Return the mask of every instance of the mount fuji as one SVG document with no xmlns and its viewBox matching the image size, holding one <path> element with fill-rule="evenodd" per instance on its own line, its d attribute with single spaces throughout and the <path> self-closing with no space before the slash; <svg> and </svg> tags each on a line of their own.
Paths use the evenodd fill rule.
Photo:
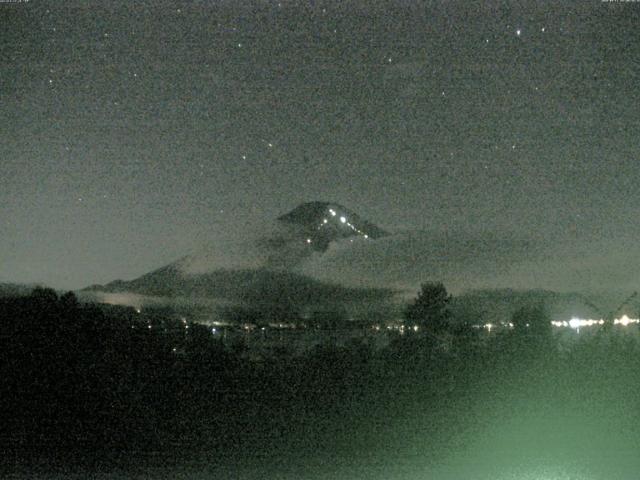
<svg viewBox="0 0 640 480">
<path fill-rule="evenodd" d="M 334 308 L 353 310 L 354 305 L 368 305 L 380 309 L 380 302 L 390 302 L 396 293 L 391 289 L 347 286 L 333 282 L 319 280 L 308 275 L 299 267 L 309 260 L 318 261 L 335 243 L 348 244 L 352 242 L 373 242 L 390 234 L 351 210 L 337 203 L 314 201 L 302 204 L 271 222 L 269 227 L 234 243 L 233 248 L 213 246 L 183 257 L 170 264 L 131 280 L 117 280 L 104 285 L 95 285 L 85 288 L 83 292 L 108 302 L 137 305 L 160 299 L 164 302 L 206 302 L 217 306 L 240 305 L 256 308 L 269 308 L 276 305 L 285 304 L 300 309 Z"/>
</svg>

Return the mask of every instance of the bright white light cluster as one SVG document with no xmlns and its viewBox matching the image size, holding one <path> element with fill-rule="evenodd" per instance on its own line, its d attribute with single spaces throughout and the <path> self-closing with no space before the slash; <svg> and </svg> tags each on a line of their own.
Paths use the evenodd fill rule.
<svg viewBox="0 0 640 480">
<path fill-rule="evenodd" d="M 604 324 L 604 320 L 584 319 L 577 318 L 573 317 L 568 321 L 552 321 L 551 324 L 556 327 L 569 327 L 574 329 L 578 329 L 582 327 L 585 327 Z"/>
<path fill-rule="evenodd" d="M 397 324 L 395 325 L 387 325 L 387 330 L 392 331 L 397 331 L 401 334 L 403 334 L 407 331 L 411 330 L 418 333 L 419 327 L 418 325 L 413 325 L 413 326 L 401 324 Z M 374 326 L 373 328 L 378 331 L 380 330 L 380 326 Z"/>
<path fill-rule="evenodd" d="M 604 325 L 605 321 L 604 319 L 583 319 L 575 317 L 567 321 L 551 321 L 552 326 L 557 327 L 571 328 L 577 330 L 584 327 L 589 327 L 597 325 Z M 627 326 L 633 324 L 640 324 L 640 319 L 629 318 L 626 314 L 621 317 L 613 320 L 613 324 L 616 325 Z M 489 323 L 478 325 L 473 325 L 474 328 L 483 328 L 490 332 L 497 327 L 508 328 L 512 328 L 515 326 L 511 322 L 498 324 Z"/>
<path fill-rule="evenodd" d="M 602 325 L 606 322 L 602 319 L 583 319 L 574 317 L 568 321 L 551 321 L 552 325 L 556 327 L 569 327 L 574 329 L 578 329 L 582 327 L 587 327 L 597 325 Z M 618 325 L 627 326 L 627 325 L 640 323 L 640 319 L 634 319 L 630 318 L 626 315 L 623 315 L 622 317 L 614 319 L 613 322 L 614 325 Z"/>
<path fill-rule="evenodd" d="M 622 317 L 618 319 L 614 319 L 614 324 L 618 324 L 621 325 L 626 326 L 632 323 L 640 323 L 640 319 L 632 319 L 627 316 L 628 315 L 623 315 Z"/>
<path fill-rule="evenodd" d="M 505 323 L 506 322 L 502 322 L 500 323 L 496 323 L 476 324 L 472 325 L 472 328 L 481 329 L 485 329 L 490 332 L 494 329 L 497 328 L 512 328 L 514 327 L 513 323 L 509 322 Z"/>
</svg>

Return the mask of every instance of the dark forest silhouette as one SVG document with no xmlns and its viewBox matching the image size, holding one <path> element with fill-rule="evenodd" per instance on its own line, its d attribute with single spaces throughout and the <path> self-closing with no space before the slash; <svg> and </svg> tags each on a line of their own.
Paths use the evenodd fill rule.
<svg viewBox="0 0 640 480">
<path fill-rule="evenodd" d="M 640 384 L 639 345 L 634 338 L 607 330 L 562 349 L 550 326 L 542 306 L 525 307 L 513 315 L 514 328 L 494 335 L 456 323 L 446 308 L 450 297 L 442 284 L 427 284 L 405 313 L 407 322 L 421 327 L 395 336 L 387 347 L 377 351 L 365 341 L 355 341 L 343 347 L 327 342 L 298 357 L 286 352 L 260 362 L 246 361 L 241 346 L 227 348 L 212 335 L 209 327 L 168 318 L 144 317 L 131 308 L 79 303 L 73 292 L 59 296 L 55 291 L 38 287 L 29 296 L 0 298 L 0 414 L 4 420 L 1 442 L 6 459 L 43 457 L 85 459 L 125 452 L 213 450 L 221 455 L 290 452 L 290 442 L 296 443 L 296 452 L 312 451 L 316 442 L 326 442 L 330 449 L 350 449 L 344 426 L 360 431 L 374 449 L 384 444 L 385 431 L 370 431 L 368 426 L 403 409 L 413 408 L 418 397 L 425 415 L 450 416 L 459 403 L 477 396 L 491 398 L 503 389 L 527 388 L 546 376 L 545 388 L 561 387 L 565 402 L 599 382 L 617 381 L 606 376 L 598 379 L 604 368 L 624 367 L 624 380 Z"/>
</svg>

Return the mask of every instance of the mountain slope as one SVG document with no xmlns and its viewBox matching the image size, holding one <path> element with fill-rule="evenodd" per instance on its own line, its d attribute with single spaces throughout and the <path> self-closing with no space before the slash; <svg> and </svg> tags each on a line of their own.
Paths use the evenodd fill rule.
<svg viewBox="0 0 640 480">
<path fill-rule="evenodd" d="M 283 303 L 300 307 L 357 304 L 376 304 L 393 300 L 395 292 L 389 289 L 349 287 L 330 282 L 317 280 L 296 271 L 295 267 L 306 258 L 324 253 L 332 242 L 355 236 L 368 241 L 387 235 L 385 231 L 339 204 L 324 202 L 309 202 L 276 219 L 272 229 L 261 232 L 256 238 L 238 239 L 242 247 L 236 248 L 235 257 L 251 258 L 250 262 L 239 261 L 237 267 L 231 266 L 224 260 L 225 249 L 209 250 L 186 256 L 170 264 L 129 281 L 116 280 L 105 285 L 88 286 L 84 291 L 99 293 L 130 293 L 152 297 L 206 299 L 255 306 Z"/>
</svg>

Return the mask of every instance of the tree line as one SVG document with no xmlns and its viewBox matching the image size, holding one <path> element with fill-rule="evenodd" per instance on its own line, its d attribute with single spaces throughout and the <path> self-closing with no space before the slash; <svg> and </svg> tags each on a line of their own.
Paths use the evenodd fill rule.
<svg viewBox="0 0 640 480">
<path fill-rule="evenodd" d="M 365 341 L 355 341 L 343 347 L 325 343 L 298 357 L 288 353 L 258 362 L 246 362 L 240 352 L 226 347 L 204 326 L 189 323 L 189 329 L 165 323 L 163 329 L 129 308 L 80 303 L 72 292 L 61 295 L 50 289 L 35 289 L 29 296 L 0 298 L 0 414 L 4 421 L 0 443 L 9 456 L 62 455 L 71 452 L 136 452 L 152 450 L 203 449 L 224 453 L 273 450 L 289 437 L 308 442 L 309 435 L 329 438 L 351 421 L 361 425 L 395 411 L 418 395 L 434 415 L 444 414 L 452 405 L 481 391 L 494 392 L 508 384 L 516 384 L 539 378 L 544 371 L 561 386 L 569 372 L 583 371 L 586 376 L 594 373 L 583 368 L 594 358 L 606 365 L 617 362 L 639 346 L 627 338 L 598 337 L 563 352 L 554 336 L 541 306 L 524 307 L 513 316 L 514 329 L 486 338 L 479 330 L 455 321 L 449 310 L 451 297 L 441 283 L 427 283 L 405 310 L 406 322 L 420 326 L 417 332 L 394 336 L 388 347 L 378 351 Z"/>
</svg>

